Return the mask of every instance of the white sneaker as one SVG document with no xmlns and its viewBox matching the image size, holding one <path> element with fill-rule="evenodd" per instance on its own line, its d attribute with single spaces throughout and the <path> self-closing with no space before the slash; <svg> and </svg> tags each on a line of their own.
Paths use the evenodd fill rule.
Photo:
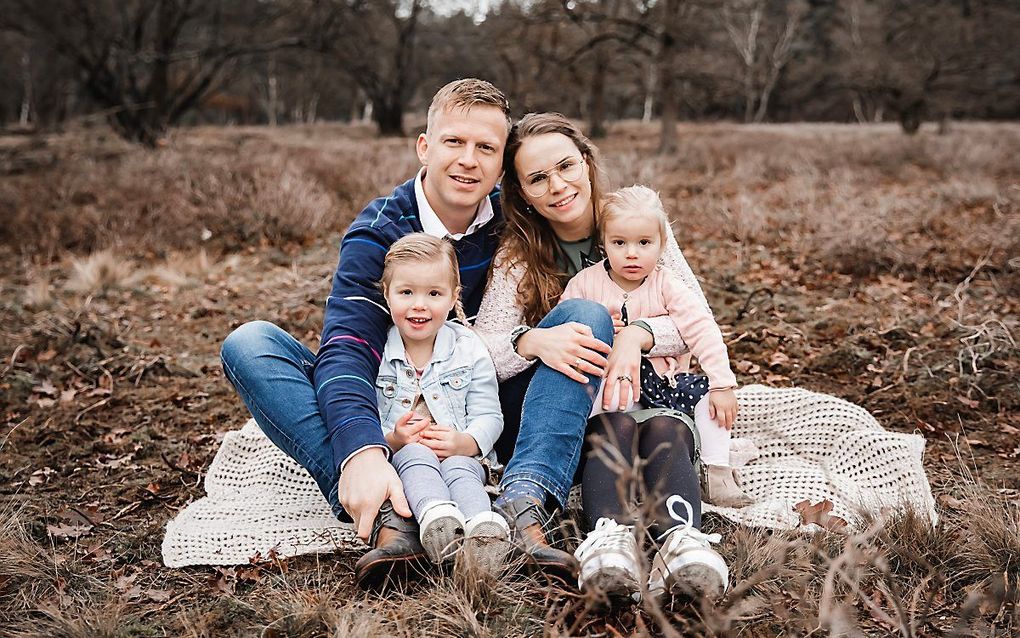
<svg viewBox="0 0 1020 638">
<path fill-rule="evenodd" d="M 720 534 L 706 534 L 692 527 L 693 512 L 689 503 L 677 494 L 667 499 L 667 507 L 672 518 L 682 523 L 662 534 L 659 538 L 661 545 L 653 558 L 648 585 L 651 594 L 658 597 L 669 591 L 695 598 L 721 596 L 728 586 L 728 568 L 722 557 L 709 544 L 721 542 Z M 686 517 L 679 516 L 673 509 L 679 503 L 687 509 Z"/>
<path fill-rule="evenodd" d="M 490 511 L 477 514 L 467 521 L 464 528 L 464 547 L 458 559 L 457 569 L 477 575 L 484 574 L 498 577 L 503 571 L 510 548 L 510 530 L 506 518 L 495 512 Z"/>
<path fill-rule="evenodd" d="M 612 599 L 629 599 L 633 601 L 640 600 L 638 581 L 640 577 L 638 552 L 633 527 L 619 524 L 615 520 L 608 518 L 599 518 L 595 527 L 576 550 L 575 555 L 580 564 L 578 586 L 582 591 L 590 589 L 604 593 Z"/>
<path fill-rule="evenodd" d="M 464 534 L 465 520 L 463 515 L 454 503 L 446 501 L 439 501 L 429 506 L 423 513 L 419 522 L 419 538 L 426 553 L 432 562 L 438 564 L 451 560 L 457 548 L 456 541 Z"/>
</svg>

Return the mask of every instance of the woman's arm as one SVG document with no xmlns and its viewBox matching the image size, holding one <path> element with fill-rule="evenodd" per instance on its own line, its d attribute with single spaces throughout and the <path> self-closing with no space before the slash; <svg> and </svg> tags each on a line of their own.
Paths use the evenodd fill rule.
<svg viewBox="0 0 1020 638">
<path fill-rule="evenodd" d="M 523 322 L 524 310 L 517 301 L 517 289 L 523 273 L 523 268 L 519 265 L 512 269 L 508 266 L 504 252 L 496 255 L 492 275 L 484 293 L 473 328 L 474 332 L 485 343 L 494 364 L 498 381 L 503 381 L 524 371 L 535 362 L 518 355 L 511 342 L 511 332 Z"/>
</svg>

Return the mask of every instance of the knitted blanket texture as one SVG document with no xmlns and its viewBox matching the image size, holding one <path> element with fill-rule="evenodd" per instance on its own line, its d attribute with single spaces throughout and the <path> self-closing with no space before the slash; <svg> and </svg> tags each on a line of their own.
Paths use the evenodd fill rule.
<svg viewBox="0 0 1020 638">
<path fill-rule="evenodd" d="M 796 388 L 776 389 L 755 384 L 736 390 L 740 409 L 733 436 L 751 439 L 762 455 L 739 471 L 745 489 L 756 501 L 743 509 L 723 509 L 706 504 L 704 509 L 742 524 L 777 529 L 818 530 L 817 523 L 804 521 L 802 502 L 832 504 L 828 514 L 846 521 L 850 530 L 861 528 L 869 517 L 913 511 L 935 524 L 937 520 L 932 494 L 922 466 L 924 439 L 920 435 L 886 432 L 864 408 L 835 397 Z M 309 474 L 267 439 L 252 419 L 239 430 L 227 433 L 205 477 L 206 496 L 186 506 L 168 524 L 162 547 L 163 562 L 169 567 L 246 564 L 253 560 L 364 547 L 350 524 L 338 522 Z"/>
</svg>

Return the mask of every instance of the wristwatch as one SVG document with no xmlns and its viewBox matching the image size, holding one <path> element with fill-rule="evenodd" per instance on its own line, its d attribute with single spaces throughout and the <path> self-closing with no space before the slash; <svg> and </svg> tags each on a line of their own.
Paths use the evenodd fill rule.
<svg viewBox="0 0 1020 638">
<path fill-rule="evenodd" d="M 515 353 L 517 352 L 518 342 L 521 336 L 532 329 L 530 326 L 523 325 L 519 325 L 512 330 L 510 334 L 510 341 L 513 349 Z"/>
</svg>

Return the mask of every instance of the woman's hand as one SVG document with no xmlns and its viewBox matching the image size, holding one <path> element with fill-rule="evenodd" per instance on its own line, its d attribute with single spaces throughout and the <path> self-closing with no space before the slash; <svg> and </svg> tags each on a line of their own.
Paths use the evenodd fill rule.
<svg viewBox="0 0 1020 638">
<path fill-rule="evenodd" d="M 442 460 L 451 456 L 475 456 L 479 454 L 480 450 L 474 438 L 469 434 L 455 430 L 447 425 L 432 424 L 421 433 L 420 442 L 435 452 L 437 457 Z"/>
<path fill-rule="evenodd" d="M 731 430 L 735 421 L 738 409 L 735 393 L 732 389 L 724 390 L 710 391 L 709 396 L 709 416 L 718 422 L 721 426 L 727 430 Z"/>
<path fill-rule="evenodd" d="M 625 410 L 632 400 L 636 403 L 640 398 L 640 364 L 642 351 L 652 347 L 653 338 L 649 332 L 638 326 L 620 327 L 614 340 L 614 345 L 608 359 L 606 371 L 606 383 L 603 393 L 603 409 L 608 411 L 613 410 Z M 617 384 L 619 384 L 619 406 L 610 406 Z"/>
<path fill-rule="evenodd" d="M 569 322 L 552 328 L 535 328 L 522 335 L 517 341 L 517 350 L 520 355 L 529 359 L 539 358 L 546 365 L 562 373 L 571 379 L 581 383 L 587 383 L 589 378 L 585 374 L 603 377 L 608 360 L 602 354 L 608 355 L 612 349 L 609 345 L 594 337 L 590 327 L 576 322 Z"/>
</svg>

